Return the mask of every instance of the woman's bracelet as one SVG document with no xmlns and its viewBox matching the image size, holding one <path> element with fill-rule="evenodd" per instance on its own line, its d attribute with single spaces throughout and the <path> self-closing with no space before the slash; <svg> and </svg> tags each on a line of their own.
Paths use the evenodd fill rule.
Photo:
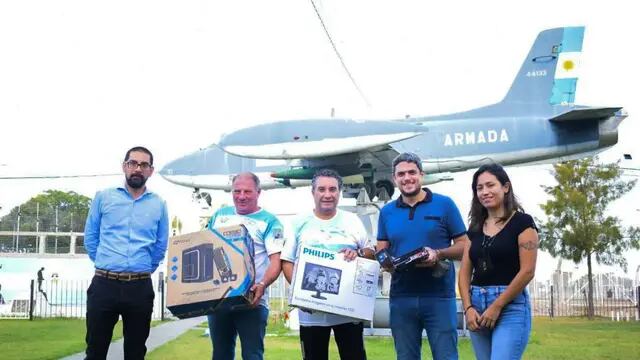
<svg viewBox="0 0 640 360">
<path fill-rule="evenodd" d="M 468 305 L 470 306 L 466 307 L 463 313 L 465 316 L 466 314 L 466 313 L 469 309 L 473 307 L 472 305 Z"/>
</svg>

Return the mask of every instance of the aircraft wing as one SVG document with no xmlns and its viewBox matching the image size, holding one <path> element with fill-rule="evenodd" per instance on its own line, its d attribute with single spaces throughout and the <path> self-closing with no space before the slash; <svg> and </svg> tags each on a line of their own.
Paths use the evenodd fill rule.
<svg viewBox="0 0 640 360">
<path fill-rule="evenodd" d="M 349 154 L 380 148 L 396 142 L 412 138 L 425 132 L 426 128 L 414 124 L 391 121 L 360 121 L 335 119 L 316 120 L 289 122 L 284 126 L 279 126 L 283 123 L 274 123 L 243 129 L 226 136 L 221 141 L 219 145 L 221 149 L 230 154 L 242 157 L 262 159 L 293 159 L 316 158 Z"/>
</svg>

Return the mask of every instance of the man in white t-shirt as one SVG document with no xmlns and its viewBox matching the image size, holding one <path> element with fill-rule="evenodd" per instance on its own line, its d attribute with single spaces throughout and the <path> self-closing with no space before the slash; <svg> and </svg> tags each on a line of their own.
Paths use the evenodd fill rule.
<svg viewBox="0 0 640 360">
<path fill-rule="evenodd" d="M 345 261 L 352 261 L 358 256 L 374 259 L 373 243 L 368 239 L 366 231 L 361 221 L 355 214 L 337 209 L 342 185 L 342 180 L 338 173 L 327 168 L 316 172 L 312 181 L 312 194 L 314 198 L 315 207 L 312 213 L 302 215 L 292 221 L 291 231 L 285 243 L 281 256 L 283 272 L 287 280 L 291 281 L 299 247 L 301 244 L 327 250 L 343 252 Z M 322 360 L 328 359 L 329 338 L 332 329 L 341 359 L 356 360 L 366 359 L 363 338 L 363 325 L 361 320 L 317 311 L 311 312 L 299 311 L 300 337 L 303 359 Z M 327 278 L 327 286 L 331 286 L 331 279 Z"/>
<path fill-rule="evenodd" d="M 234 206 L 221 207 L 210 219 L 208 228 L 212 229 L 216 227 L 242 224 L 246 227 L 254 242 L 254 260 L 256 273 L 255 282 L 251 288 L 254 298 L 251 309 L 220 310 L 208 316 L 209 325 L 213 349 L 213 360 L 233 360 L 235 355 L 236 338 L 239 334 L 242 350 L 242 359 L 247 360 L 263 360 L 264 348 L 264 340 L 268 318 L 268 295 L 266 291 L 269 285 L 277 279 L 281 270 L 280 254 L 283 244 L 283 228 L 279 220 L 272 214 L 261 208 L 258 204 L 258 199 L 261 191 L 259 178 L 253 173 L 247 172 L 236 175 L 232 181 L 232 191 Z"/>
</svg>

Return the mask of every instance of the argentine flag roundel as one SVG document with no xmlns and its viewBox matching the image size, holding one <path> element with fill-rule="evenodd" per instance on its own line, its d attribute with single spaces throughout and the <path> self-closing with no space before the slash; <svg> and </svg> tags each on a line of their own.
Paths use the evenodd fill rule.
<svg viewBox="0 0 640 360">
<path fill-rule="evenodd" d="M 563 52 L 559 54 L 559 55 L 556 67 L 555 78 L 559 79 L 578 78 L 578 74 L 580 65 L 580 58 L 581 52 Z"/>
</svg>

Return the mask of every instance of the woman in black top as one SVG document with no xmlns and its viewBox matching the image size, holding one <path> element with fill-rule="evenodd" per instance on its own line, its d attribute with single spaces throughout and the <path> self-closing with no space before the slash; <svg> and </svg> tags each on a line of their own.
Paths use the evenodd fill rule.
<svg viewBox="0 0 640 360">
<path fill-rule="evenodd" d="M 523 212 L 513 192 L 513 188 L 508 176 L 499 164 L 482 165 L 474 174 L 472 184 L 473 198 L 469 216 L 470 224 L 468 234 L 471 242 L 466 245 L 459 277 L 459 288 L 475 354 L 477 359 L 520 359 L 527 344 L 531 328 L 531 314 L 529 296 L 526 287 L 534 276 L 538 244 L 537 229 L 531 216 Z"/>
</svg>

